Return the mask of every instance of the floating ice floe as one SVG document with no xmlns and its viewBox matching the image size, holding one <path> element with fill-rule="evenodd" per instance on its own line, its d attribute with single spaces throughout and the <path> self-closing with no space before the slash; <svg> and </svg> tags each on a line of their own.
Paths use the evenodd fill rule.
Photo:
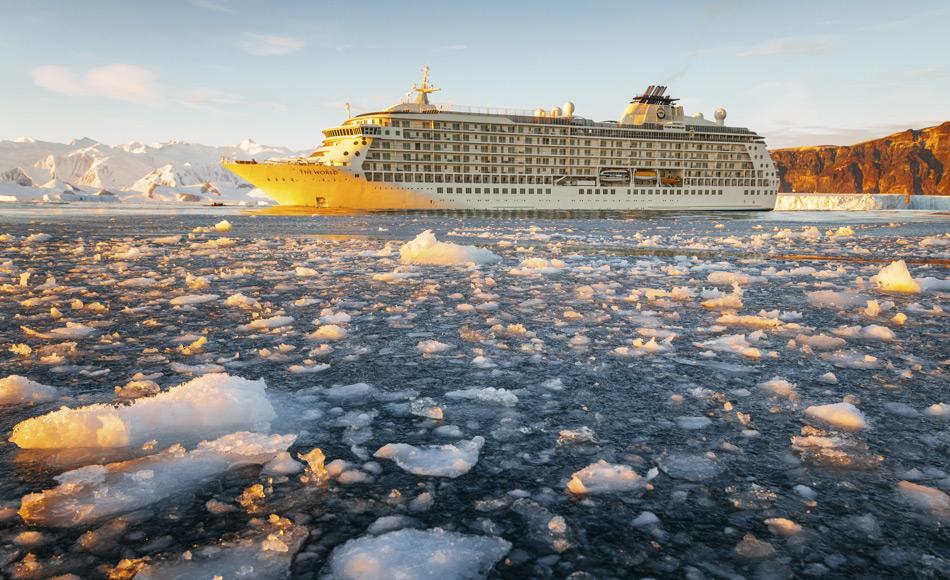
<svg viewBox="0 0 950 580">
<path fill-rule="evenodd" d="M 340 340 L 346 337 L 348 333 L 347 333 L 346 329 L 334 324 L 327 324 L 316 328 L 318 329 L 308 335 L 309 338 L 322 341 L 333 341 Z"/>
<path fill-rule="evenodd" d="M 416 347 L 422 354 L 435 354 L 447 351 L 452 349 L 455 347 L 449 344 L 443 343 L 436 340 L 427 340 L 417 343 Z"/>
<path fill-rule="evenodd" d="M 842 309 L 855 308 L 866 304 L 868 297 L 856 292 L 847 291 L 819 290 L 820 291 L 807 292 L 806 297 L 809 304 L 815 307 L 826 307 Z"/>
<path fill-rule="evenodd" d="M 867 423 L 863 413 L 852 404 L 845 402 L 839 403 L 811 406 L 805 409 L 805 414 L 810 418 L 826 425 L 845 431 L 859 431 L 867 428 Z"/>
<path fill-rule="evenodd" d="M 870 280 L 878 289 L 889 292 L 916 294 L 921 292 L 921 286 L 911 275 L 904 261 L 900 260 L 892 262 L 887 266 L 881 269 L 877 275 L 872 276 Z"/>
<path fill-rule="evenodd" d="M 548 275 L 555 274 L 562 272 L 567 266 L 564 261 L 556 259 L 533 258 L 529 258 L 522 261 L 517 268 L 513 268 L 509 270 L 509 274 L 520 276 L 529 276 L 539 274 L 544 274 Z"/>
<path fill-rule="evenodd" d="M 251 519 L 251 527 L 241 533 L 235 538 L 190 550 L 185 555 L 175 558 L 152 558 L 137 560 L 122 560 L 111 575 L 117 578 L 135 578 L 139 580 L 164 580 L 223 579 L 252 578 L 257 580 L 286 578 L 289 574 L 289 570 L 295 556 L 310 534 L 308 528 L 272 513 L 267 520 Z"/>
<path fill-rule="evenodd" d="M 897 487 L 898 496 L 905 502 L 917 509 L 931 516 L 939 522 L 945 525 L 950 524 L 950 496 L 941 490 L 904 480 L 900 482 Z"/>
<path fill-rule="evenodd" d="M 783 378 L 779 377 L 774 377 L 773 379 L 759 384 L 759 387 L 773 395 L 792 400 L 796 399 L 797 395 L 795 385 Z"/>
<path fill-rule="evenodd" d="M 720 352 L 735 353 L 750 358 L 761 358 L 761 351 L 757 348 L 753 346 L 749 342 L 744 334 L 738 334 L 734 335 L 727 335 L 699 343 L 695 343 L 697 347 L 708 349 L 712 351 Z"/>
<path fill-rule="evenodd" d="M 265 430 L 276 414 L 265 394 L 266 385 L 263 380 L 253 381 L 224 374 L 207 374 L 154 396 L 137 399 L 127 405 L 96 404 L 73 409 L 66 407 L 50 413 L 22 421 L 14 427 L 10 441 L 22 448 L 54 448 L 119 447 L 140 445 L 152 439 L 165 440 L 174 437 L 202 438 L 240 429 Z"/>
<path fill-rule="evenodd" d="M 206 303 L 214 301 L 218 299 L 220 295 L 214 294 L 202 294 L 198 295 L 184 295 L 173 298 L 169 301 L 171 305 L 178 306 L 193 305 Z"/>
<path fill-rule="evenodd" d="M 330 571 L 334 580 L 468 580 L 486 577 L 490 570 L 511 548 L 511 544 L 504 539 L 486 536 L 468 535 L 436 528 L 429 530 L 403 529 L 376 536 L 363 537 L 351 540 L 333 550 L 329 563 Z"/>
<path fill-rule="evenodd" d="M 63 473 L 55 478 L 59 484 L 56 488 L 23 496 L 19 513 L 24 520 L 34 525 L 60 527 L 87 525 L 97 520 L 138 509 L 197 486 L 206 480 L 236 467 L 266 463 L 290 446 L 296 440 L 296 435 L 266 435 L 239 431 L 211 441 L 202 441 L 193 451 L 187 451 L 178 444 L 161 453 L 133 460 L 103 465 L 91 465 Z"/>
<path fill-rule="evenodd" d="M 647 485 L 648 480 L 640 476 L 630 467 L 626 465 L 609 463 L 604 460 L 600 460 L 574 473 L 567 485 L 567 490 L 576 495 L 612 493 L 642 489 Z"/>
<path fill-rule="evenodd" d="M 664 456 L 658 460 L 659 467 L 666 474 L 676 479 L 683 479 L 689 481 L 699 481 L 714 478 L 720 471 L 720 467 L 717 462 L 704 455 L 696 455 L 675 453 Z"/>
<path fill-rule="evenodd" d="M 290 316 L 272 316 L 274 317 L 262 318 L 253 320 L 242 328 L 246 330 L 267 330 L 285 327 L 292 325 L 294 321 L 294 318 Z"/>
<path fill-rule="evenodd" d="M 0 406 L 31 404 L 54 400 L 60 396 L 58 390 L 54 387 L 41 384 L 19 375 L 10 375 L 0 380 Z"/>
<path fill-rule="evenodd" d="M 518 396 L 506 389 L 490 387 L 480 389 L 476 388 L 452 391 L 445 393 L 446 398 L 459 399 L 466 399 L 498 405 L 511 407 L 516 405 L 519 401 Z"/>
<path fill-rule="evenodd" d="M 421 447 L 400 443 L 390 443 L 380 448 L 375 452 L 374 457 L 393 460 L 401 469 L 416 475 L 455 478 L 469 472 L 477 462 L 479 457 L 479 452 L 485 441 L 483 437 L 477 436 L 470 440 L 464 440 L 451 444 Z"/>
<path fill-rule="evenodd" d="M 488 264 L 500 261 L 500 257 L 488 250 L 471 246 L 465 246 L 447 242 L 439 242 L 431 230 L 425 230 L 413 240 L 399 247 L 400 261 L 404 264 L 435 265 L 447 265 Z"/>
</svg>

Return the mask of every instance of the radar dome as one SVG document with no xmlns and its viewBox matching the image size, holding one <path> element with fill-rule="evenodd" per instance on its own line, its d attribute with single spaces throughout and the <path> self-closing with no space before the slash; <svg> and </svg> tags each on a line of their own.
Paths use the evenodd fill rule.
<svg viewBox="0 0 950 580">
<path fill-rule="evenodd" d="M 727 115 L 727 111 L 723 108 L 718 108 L 715 112 L 715 119 L 720 125 L 724 123 Z"/>
<path fill-rule="evenodd" d="M 536 117 L 545 117 L 546 115 L 545 110 L 541 108 L 537 108 L 534 113 L 535 118 Z"/>
<path fill-rule="evenodd" d="M 704 116 L 702 112 L 698 112 L 693 115 L 693 116 L 695 119 L 702 120 L 704 119 Z"/>
<path fill-rule="evenodd" d="M 572 116 L 575 110 L 575 106 L 573 102 L 568 101 L 563 104 L 563 111 L 564 115 L 569 117 Z"/>
<path fill-rule="evenodd" d="M 561 109 L 558 107 L 553 107 L 550 112 L 550 116 L 553 117 L 560 117 L 562 113 Z"/>
</svg>

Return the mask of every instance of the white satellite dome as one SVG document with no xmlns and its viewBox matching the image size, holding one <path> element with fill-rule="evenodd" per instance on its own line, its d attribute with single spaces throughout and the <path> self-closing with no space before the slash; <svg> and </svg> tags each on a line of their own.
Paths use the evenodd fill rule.
<svg viewBox="0 0 950 580">
<path fill-rule="evenodd" d="M 693 115 L 693 116 L 695 119 L 702 120 L 704 119 L 704 116 L 702 112 L 698 112 Z"/>
<path fill-rule="evenodd" d="M 568 101 L 563 104 L 563 114 L 568 117 L 572 117 L 575 110 L 575 106 L 573 102 Z"/>
<path fill-rule="evenodd" d="M 715 114 L 715 118 L 718 124 L 722 125 L 726 119 L 727 113 L 725 109 L 720 107 L 716 109 Z"/>
<path fill-rule="evenodd" d="M 562 116 L 562 110 L 558 107 L 553 107 L 550 112 L 550 116 L 553 117 L 558 117 Z"/>
<path fill-rule="evenodd" d="M 537 108 L 534 113 L 535 118 L 536 117 L 545 117 L 546 113 L 544 109 L 542 108 Z"/>
</svg>

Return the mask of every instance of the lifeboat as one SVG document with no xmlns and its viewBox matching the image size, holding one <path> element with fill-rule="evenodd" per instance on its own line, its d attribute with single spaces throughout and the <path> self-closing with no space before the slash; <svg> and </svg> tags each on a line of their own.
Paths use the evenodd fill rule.
<svg viewBox="0 0 950 580">
<path fill-rule="evenodd" d="M 629 169 L 605 169 L 600 171 L 600 180 L 603 184 L 608 182 L 615 183 L 620 182 L 629 183 L 630 177 Z"/>
<path fill-rule="evenodd" d="M 677 177 L 668 177 L 661 179 L 661 184 L 669 186 L 679 186 L 682 182 L 681 178 Z"/>
</svg>

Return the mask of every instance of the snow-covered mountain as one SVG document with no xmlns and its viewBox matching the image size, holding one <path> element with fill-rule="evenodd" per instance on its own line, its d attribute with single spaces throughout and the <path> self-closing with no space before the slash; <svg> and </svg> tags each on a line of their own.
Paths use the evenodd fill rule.
<svg viewBox="0 0 950 580">
<path fill-rule="evenodd" d="M 221 157 L 253 158 L 262 159 L 299 155 L 305 153 L 280 147 L 265 146 L 248 139 L 234 146 L 217 147 L 177 141 L 149 145 L 136 141 L 112 147 L 89 138 L 75 139 L 69 143 L 44 142 L 27 138 L 0 141 L 0 198 L 8 201 L 51 200 L 60 201 L 87 194 L 93 199 L 103 199 L 102 191 L 115 193 L 114 199 L 137 201 L 157 201 L 197 202 L 217 200 L 267 202 L 266 196 L 219 166 Z"/>
</svg>

